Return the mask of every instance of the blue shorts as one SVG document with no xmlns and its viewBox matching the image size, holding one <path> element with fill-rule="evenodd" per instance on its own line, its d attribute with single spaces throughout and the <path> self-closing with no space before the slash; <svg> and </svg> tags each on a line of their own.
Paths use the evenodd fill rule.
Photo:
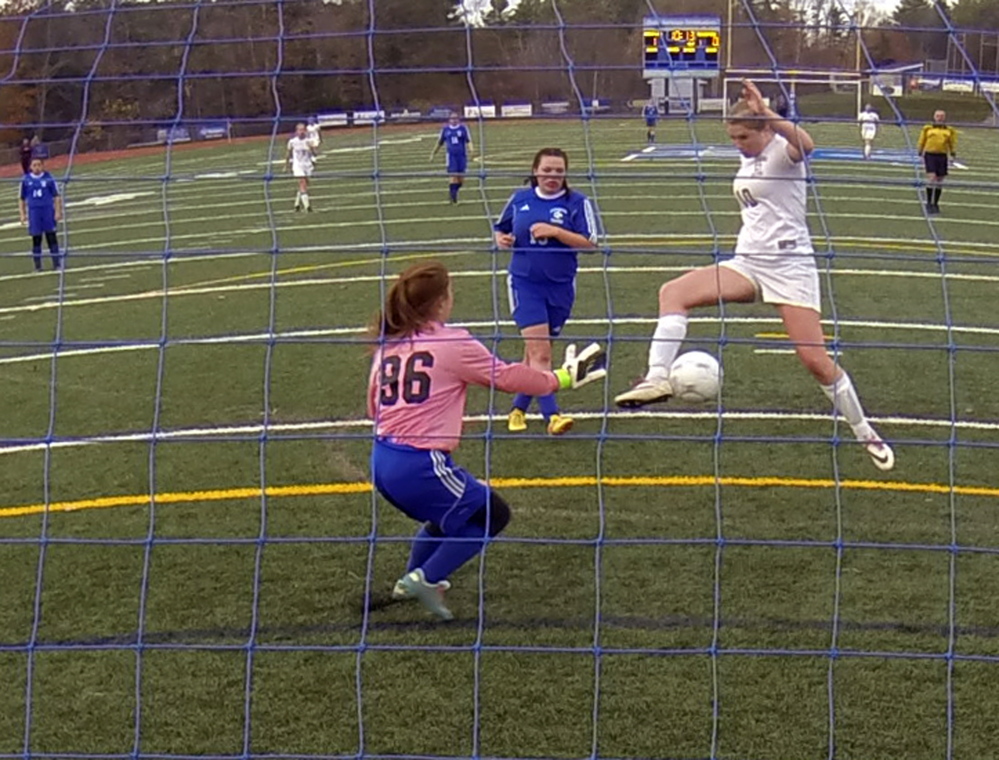
<svg viewBox="0 0 999 760">
<path fill-rule="evenodd" d="M 29 230 L 29 235 L 34 236 L 41 235 L 47 232 L 52 232 L 56 230 L 55 212 L 53 208 L 29 208 L 28 212 Z"/>
<path fill-rule="evenodd" d="M 391 442 L 383 438 L 377 438 L 373 446 L 371 462 L 372 480 L 375 487 L 391 504 L 414 520 L 433 523 L 447 533 L 452 533 L 466 523 L 477 513 L 485 508 L 489 501 L 489 488 L 464 469 L 454 464 L 449 453 L 438 450 L 424 450 Z"/>
<path fill-rule="evenodd" d="M 508 276 L 508 284 L 511 314 L 519 330 L 539 324 L 548 324 L 550 336 L 558 336 L 570 316 L 575 299 L 575 281 L 564 283 L 553 282 L 542 284 L 516 276 Z"/>
<path fill-rule="evenodd" d="M 447 155 L 447 172 L 452 175 L 456 175 L 465 174 L 467 167 L 467 154 L 463 152 L 461 153 L 453 153 L 449 152 Z"/>
<path fill-rule="evenodd" d="M 656 127 L 657 121 L 656 119 L 648 119 L 647 117 L 646 121 L 646 125 L 648 128 L 652 128 Z"/>
</svg>

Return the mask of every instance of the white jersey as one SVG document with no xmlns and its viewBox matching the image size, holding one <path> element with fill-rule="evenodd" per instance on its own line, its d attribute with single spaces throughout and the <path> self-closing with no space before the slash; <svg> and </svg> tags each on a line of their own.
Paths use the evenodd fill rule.
<svg viewBox="0 0 999 760">
<path fill-rule="evenodd" d="M 294 169 L 312 170 L 313 164 L 313 151 L 308 138 L 300 138 L 297 135 L 288 140 L 287 148 L 291 155 L 292 167 Z"/>
<path fill-rule="evenodd" d="M 307 126 L 307 139 L 313 147 L 318 146 L 321 141 L 321 135 L 320 126 L 317 124 L 311 124 Z"/>
<path fill-rule="evenodd" d="M 872 139 L 876 135 L 880 119 L 878 114 L 873 111 L 862 111 L 858 117 L 858 121 L 861 127 L 861 134 L 864 139 Z"/>
<path fill-rule="evenodd" d="M 795 163 L 788 155 L 789 142 L 781 135 L 776 135 L 757 157 L 741 157 L 741 165 L 733 184 L 734 193 L 740 205 L 742 223 L 735 249 L 736 254 L 747 254 L 760 261 L 775 260 L 787 255 L 812 253 L 811 239 L 806 220 L 806 186 L 807 168 L 804 161 Z"/>
</svg>

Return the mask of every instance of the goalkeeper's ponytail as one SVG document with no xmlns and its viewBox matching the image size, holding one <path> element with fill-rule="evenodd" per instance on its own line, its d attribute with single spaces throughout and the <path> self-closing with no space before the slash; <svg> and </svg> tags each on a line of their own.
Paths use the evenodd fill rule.
<svg viewBox="0 0 999 760">
<path fill-rule="evenodd" d="M 447 297 L 450 279 L 448 269 L 438 262 L 429 262 L 411 266 L 402 273 L 389 289 L 383 309 L 377 314 L 371 329 L 373 337 L 390 339 L 410 336 L 437 319 L 442 304 Z"/>
</svg>

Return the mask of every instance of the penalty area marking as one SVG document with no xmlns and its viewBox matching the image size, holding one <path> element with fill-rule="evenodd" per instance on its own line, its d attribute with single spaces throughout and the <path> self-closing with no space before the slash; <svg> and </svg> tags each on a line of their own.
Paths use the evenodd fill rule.
<svg viewBox="0 0 999 760">
<path fill-rule="evenodd" d="M 810 479 L 805 478 L 714 476 L 636 476 L 606 477 L 580 476 L 541 478 L 497 478 L 487 482 L 494 488 L 674 487 L 717 487 L 827 489 L 839 488 L 846 490 L 999 497 L 999 488 L 971 486 L 951 486 L 941 483 L 897 481 Z M 248 499 L 360 494 L 371 493 L 371 483 L 362 481 L 307 484 L 291 486 L 237 488 L 159 493 L 152 496 L 145 494 L 124 495 L 0 508 L 0 519 L 28 516 L 44 513 L 145 506 L 197 502 L 218 502 Z"/>
<path fill-rule="evenodd" d="M 244 436 L 258 437 L 263 434 L 297 433 L 371 428 L 372 422 L 366 419 L 339 420 L 268 424 L 266 428 L 261 424 L 253 424 L 204 428 L 193 428 L 151 432 L 110 434 L 88 437 L 0 446 L 0 455 L 121 443 L 150 443 L 189 439 Z M 710 411 L 676 411 L 574 412 L 573 417 L 579 420 L 625 420 L 654 419 L 670 421 L 718 420 L 719 416 L 717 409 Z M 871 422 L 880 425 L 965 430 L 999 431 L 999 422 L 894 416 L 869 418 Z M 750 421 L 803 422 L 833 422 L 829 414 L 752 411 L 723 411 L 721 418 L 725 422 Z M 503 423 L 506 419 L 506 415 L 470 415 L 463 418 L 465 423 Z M 540 420 L 540 415 L 528 414 L 528 420 Z"/>
</svg>

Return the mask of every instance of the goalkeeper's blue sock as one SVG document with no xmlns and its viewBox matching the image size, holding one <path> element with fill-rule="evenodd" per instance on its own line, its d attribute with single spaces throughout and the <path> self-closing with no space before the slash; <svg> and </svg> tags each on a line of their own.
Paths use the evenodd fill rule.
<svg viewBox="0 0 999 760">
<path fill-rule="evenodd" d="M 449 186 L 449 191 L 452 202 L 456 202 L 458 198 L 458 192 L 461 186 L 459 183 L 452 182 Z"/>
<path fill-rule="evenodd" d="M 427 522 L 421 528 L 414 538 L 406 571 L 407 573 L 422 566 L 435 551 L 440 547 L 444 535 L 437 526 Z"/>
<path fill-rule="evenodd" d="M 526 412 L 529 408 L 534 397 L 521 393 L 515 395 L 513 402 L 512 408 Z"/>
<path fill-rule="evenodd" d="M 450 528 L 437 549 L 421 567 L 428 583 L 437 583 L 446 579 L 456 570 L 475 556 L 484 548 L 486 536 L 495 537 L 505 529 L 511 517 L 510 507 L 498 493 L 490 491 L 489 504 L 474 514 L 468 522 L 454 528 Z"/>
<path fill-rule="evenodd" d="M 549 394 L 538 398 L 540 410 L 545 420 L 547 420 L 554 415 L 559 413 L 559 409 L 555 394 Z"/>
<path fill-rule="evenodd" d="M 466 523 L 443 539 L 430 557 L 423 563 L 422 568 L 428 583 L 436 583 L 447 579 L 452 573 L 478 554 L 483 548 L 486 531 L 484 526 Z"/>
</svg>

